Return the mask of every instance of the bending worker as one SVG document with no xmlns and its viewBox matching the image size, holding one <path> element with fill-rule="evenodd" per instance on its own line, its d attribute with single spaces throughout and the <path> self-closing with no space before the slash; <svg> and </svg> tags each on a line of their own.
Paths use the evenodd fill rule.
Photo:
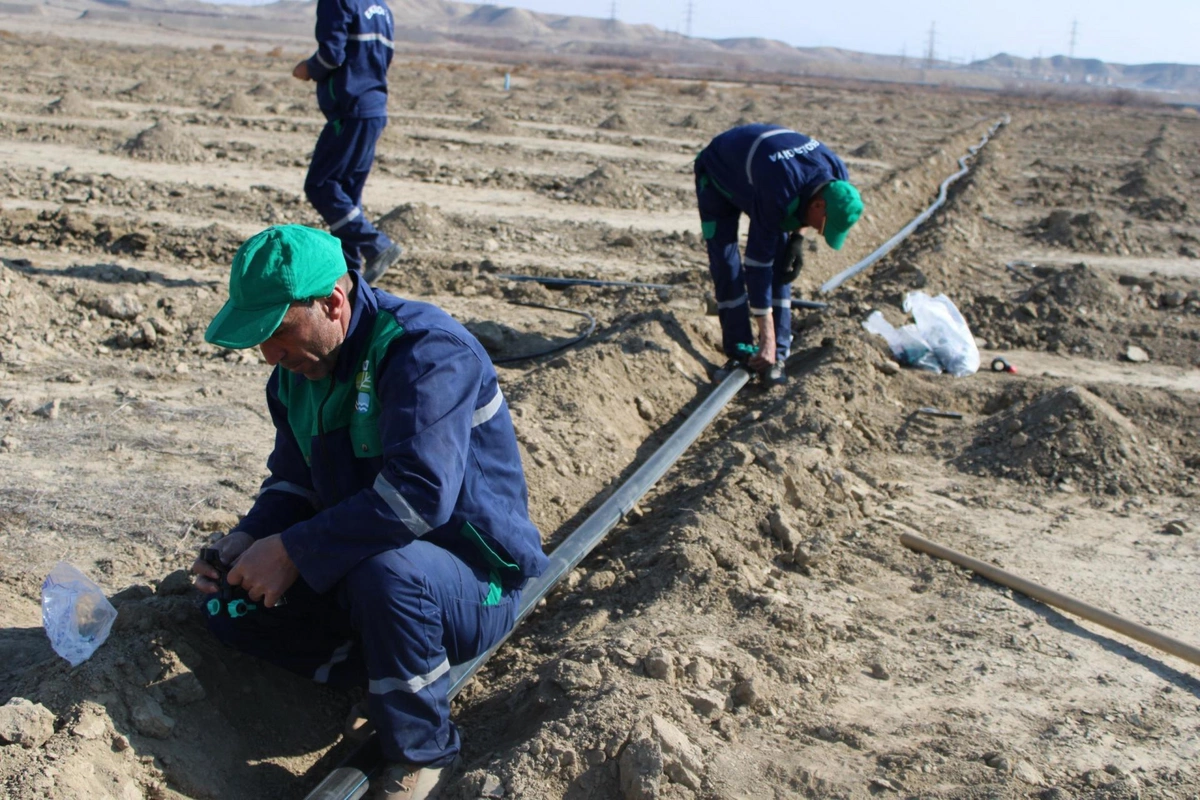
<svg viewBox="0 0 1200 800">
<path fill-rule="evenodd" d="M 780 384 L 787 380 L 783 365 L 791 344 L 791 285 L 802 264 L 802 228 L 814 229 L 834 249 L 840 249 L 851 227 L 861 215 L 864 207 L 858 190 L 850 183 L 845 165 L 828 147 L 804 135 L 777 125 L 753 124 L 734 128 L 715 137 L 695 160 L 696 193 L 722 331 L 723 348 L 730 361 L 716 374 L 719 379 L 739 365 L 758 371 L 767 384 Z M 738 257 L 738 221 L 743 212 L 750 218 L 745 258 Z M 757 351 L 751 331 L 750 317 L 757 326 Z"/>
<path fill-rule="evenodd" d="M 295 65 L 293 76 L 301 81 L 315 80 L 318 104 L 327 121 L 316 143 L 304 187 L 307 198 L 341 242 L 348 267 L 361 270 L 368 283 L 374 283 L 402 256 L 402 248 L 368 221 L 360 204 L 365 184 L 372 166 L 377 142 L 387 123 L 387 73 L 394 51 L 392 14 L 383 0 L 318 0 L 316 29 L 317 49 L 312 57 Z"/>
<path fill-rule="evenodd" d="M 503 638 L 514 623 L 521 587 L 547 566 L 538 531 L 528 517 L 527 490 L 511 418 L 490 359 L 475 337 L 441 309 L 374 290 L 345 265 L 339 240 L 322 231 L 291 225 L 269 228 L 246 241 L 235 254 L 230 279 L 230 298 L 205 331 L 208 342 L 234 349 L 257 347 L 274 369 L 267 384 L 267 403 L 275 428 L 275 442 L 259 497 L 240 524 L 216 543 L 229 583 L 243 588 L 258 608 L 243 614 L 209 607 L 209 626 L 225 643 L 317 681 L 334 685 L 367 687 L 367 719 L 376 730 L 389 767 L 373 785 L 373 799 L 414 800 L 430 796 L 461 748 L 459 734 L 449 718 L 449 667 L 473 658 Z M 216 593 L 221 573 L 199 559 L 191 566 L 201 592 Z"/>
</svg>

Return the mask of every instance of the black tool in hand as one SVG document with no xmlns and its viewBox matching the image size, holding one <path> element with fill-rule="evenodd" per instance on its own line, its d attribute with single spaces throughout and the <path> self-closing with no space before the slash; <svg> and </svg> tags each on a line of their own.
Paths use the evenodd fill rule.
<svg viewBox="0 0 1200 800">
<path fill-rule="evenodd" d="M 227 577 L 230 566 L 222 561 L 220 551 L 216 548 L 201 548 L 200 558 L 216 570 L 219 576 L 219 591 L 207 601 L 206 608 L 210 616 L 218 616 L 224 612 L 231 618 L 236 619 L 256 610 L 260 607 L 251 600 L 245 590 L 228 582 Z"/>
</svg>

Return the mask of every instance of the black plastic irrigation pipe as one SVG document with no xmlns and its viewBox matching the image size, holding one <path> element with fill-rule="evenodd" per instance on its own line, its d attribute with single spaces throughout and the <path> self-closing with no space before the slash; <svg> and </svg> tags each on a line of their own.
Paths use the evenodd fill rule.
<svg viewBox="0 0 1200 800">
<path fill-rule="evenodd" d="M 947 178 L 941 183 L 938 196 L 934 203 L 928 207 L 876 250 L 862 260 L 834 276 L 820 286 L 820 291 L 825 294 L 831 292 L 847 280 L 871 266 L 892 250 L 932 216 L 947 201 L 948 187 L 970 171 L 968 163 L 990 139 L 1000 127 L 1010 122 L 1010 116 L 1006 116 L 992 125 L 977 145 L 970 147 L 967 154 L 958 159 L 960 170 Z"/>
<path fill-rule="evenodd" d="M 570 286 L 579 285 L 603 287 L 646 288 L 655 289 L 668 289 L 678 288 L 677 286 L 649 283 L 575 278 L 503 274 L 496 276 L 502 279 L 525 282 L 535 282 L 550 286 Z M 825 309 L 829 304 L 821 301 L 815 301 L 793 298 L 790 303 L 794 308 L 817 309 Z"/>
<path fill-rule="evenodd" d="M 577 278 L 554 277 L 510 274 L 499 274 L 497 278 L 521 282 L 535 282 L 550 286 L 567 286 L 580 285 L 602 287 L 646 288 L 655 289 L 668 289 L 677 288 L 670 285 L 649 283 Z"/>
<path fill-rule="evenodd" d="M 559 581 L 583 560 L 667 471 L 747 382 L 750 376 L 745 369 L 737 369 L 715 388 L 658 450 L 653 453 L 633 475 L 612 494 L 573 532 L 550 554 L 548 568 L 524 588 L 513 629 L 528 617 Z M 305 800 L 357 800 L 367 792 L 371 775 L 381 766 L 382 758 L 375 735 L 357 749 L 306 796 Z M 449 695 L 455 697 L 493 653 L 503 645 L 506 637 L 485 653 L 451 669 Z"/>
<path fill-rule="evenodd" d="M 595 319 L 589 312 L 563 307 L 520 301 L 508 301 L 514 305 L 557 311 L 583 317 L 588 321 L 588 326 L 583 332 L 568 340 L 546 349 L 528 354 L 509 356 L 491 359 L 494 364 L 505 364 L 534 359 L 555 353 L 568 348 L 587 339 L 594 331 L 597 324 Z"/>
</svg>

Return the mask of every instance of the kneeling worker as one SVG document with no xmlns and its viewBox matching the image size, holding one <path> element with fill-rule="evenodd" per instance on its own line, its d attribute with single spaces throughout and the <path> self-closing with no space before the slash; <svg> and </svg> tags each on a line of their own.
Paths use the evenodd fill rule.
<svg viewBox="0 0 1200 800">
<path fill-rule="evenodd" d="M 746 366 L 761 373 L 766 383 L 779 384 L 787 380 L 783 365 L 791 344 L 791 283 L 799 273 L 802 257 L 801 228 L 814 229 L 834 249 L 840 249 L 849 231 L 864 211 L 860 193 L 849 181 L 845 164 L 826 145 L 799 133 L 777 125 L 753 124 L 734 128 L 715 137 L 695 160 L 696 194 L 722 332 L 723 348 L 730 361 L 716 376 L 723 377 L 733 367 Z M 749 231 L 744 260 L 738 256 L 738 222 L 742 212 L 749 217 Z M 757 350 L 751 332 L 750 317 L 757 323 Z"/>
<path fill-rule="evenodd" d="M 512 629 L 522 586 L 547 566 L 538 531 L 528 517 L 527 490 L 512 421 L 487 352 L 467 330 L 434 305 L 401 299 L 367 285 L 359 273 L 347 270 L 340 241 L 325 232 L 291 224 L 267 229 L 243 243 L 233 260 L 229 299 L 206 330 L 208 342 L 235 349 L 257 347 L 274 369 L 267 384 L 267 403 L 275 428 L 275 442 L 259 497 L 237 527 L 216 543 L 228 583 L 243 588 L 258 607 L 244 614 L 209 608 L 209 628 L 229 645 L 326 684 L 367 687 L 368 714 L 390 766 L 372 785 L 373 799 L 411 800 L 433 796 L 460 749 L 459 733 L 449 719 L 449 669 L 484 652 Z M 216 593 L 221 573 L 199 559 L 191 566 L 201 592 Z"/>
</svg>

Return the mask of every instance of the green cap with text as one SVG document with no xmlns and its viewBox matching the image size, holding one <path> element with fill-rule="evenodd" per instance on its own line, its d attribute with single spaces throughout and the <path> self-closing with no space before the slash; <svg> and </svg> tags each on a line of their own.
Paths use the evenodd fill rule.
<svg viewBox="0 0 1200 800">
<path fill-rule="evenodd" d="M 293 302 L 327 297 L 331 294 L 338 279 L 348 271 L 340 241 L 329 233 L 300 225 L 283 225 L 269 228 L 255 235 L 241 245 L 233 259 L 229 285 L 229 299 L 208 326 L 204 337 L 210 343 L 234 349 L 254 348 L 270 337 L 279 326 Z"/>
</svg>

